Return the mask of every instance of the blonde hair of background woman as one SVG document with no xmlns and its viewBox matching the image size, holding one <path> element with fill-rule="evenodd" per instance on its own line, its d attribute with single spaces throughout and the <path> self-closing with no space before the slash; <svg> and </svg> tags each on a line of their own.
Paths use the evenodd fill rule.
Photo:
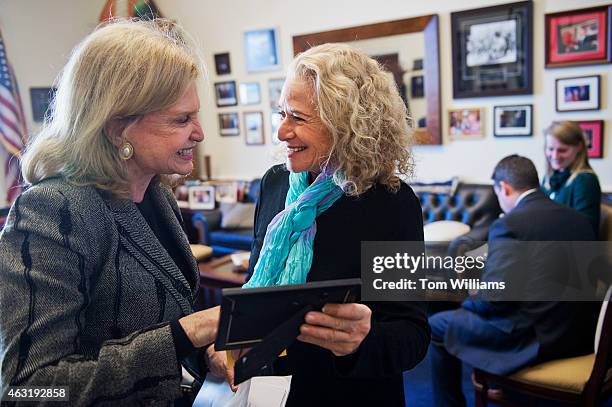
<svg viewBox="0 0 612 407">
<path fill-rule="evenodd" d="M 398 191 L 401 182 L 398 175 L 411 176 L 414 166 L 409 148 L 412 140 L 412 136 L 407 109 L 391 76 L 384 72 L 378 63 L 361 51 L 344 44 L 324 44 L 312 48 L 300 54 L 293 60 L 288 69 L 288 77 L 308 81 L 312 86 L 314 103 L 320 119 L 332 136 L 332 150 L 322 167 L 332 164 L 334 169 L 334 181 L 349 195 L 356 196 L 368 190 L 374 183 L 379 182 L 392 191 Z"/>
<path fill-rule="evenodd" d="M 583 172 L 593 172 L 592 168 L 589 163 L 586 144 L 583 131 L 578 124 L 572 121 L 562 121 L 558 122 L 553 122 L 544 132 L 545 136 L 549 135 L 555 138 L 560 142 L 567 145 L 576 146 L 581 146 L 573 162 L 569 168 L 571 175 L 567 182 L 568 186 L 577 175 Z M 553 170 L 548 159 L 546 161 L 546 170 L 544 182 L 546 187 L 549 188 L 549 177 L 553 174 Z"/>
<path fill-rule="evenodd" d="M 124 138 L 130 127 L 145 114 L 168 108 L 178 100 L 191 82 L 204 72 L 201 59 L 180 28 L 168 20 L 139 21 L 122 19 L 114 21 L 97 29 L 76 46 L 69 60 L 59 77 L 56 95 L 40 132 L 27 148 L 22 160 L 22 173 L 26 182 L 32 184 L 45 178 L 58 175 L 77 185 L 91 185 L 111 192 L 114 196 L 127 198 L 129 194 L 126 162 L 120 159 L 117 145 L 113 144 L 110 137 Z M 125 119 L 127 126 L 121 135 L 106 135 L 108 124 L 114 119 Z"/>
</svg>

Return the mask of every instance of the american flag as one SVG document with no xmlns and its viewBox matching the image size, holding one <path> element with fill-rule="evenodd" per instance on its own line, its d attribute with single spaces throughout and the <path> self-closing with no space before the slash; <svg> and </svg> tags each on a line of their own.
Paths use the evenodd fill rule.
<svg viewBox="0 0 612 407">
<path fill-rule="evenodd" d="M 5 185 L 6 191 L 5 204 L 10 205 L 19 194 L 21 190 L 19 157 L 24 147 L 27 137 L 26 127 L 20 98 L 16 80 L 10 64 L 8 63 L 6 50 L 1 31 L 0 34 L 0 144 L 1 142 L 0 155 L 4 161 L 2 167 L 5 177 Z M 0 205 L 2 200 L 0 196 Z"/>
</svg>

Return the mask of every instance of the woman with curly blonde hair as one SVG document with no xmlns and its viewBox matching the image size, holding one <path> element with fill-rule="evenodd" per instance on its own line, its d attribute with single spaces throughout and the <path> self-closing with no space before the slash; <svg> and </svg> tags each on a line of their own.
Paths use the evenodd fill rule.
<svg viewBox="0 0 612 407">
<path fill-rule="evenodd" d="M 255 239 L 249 267 L 252 276 L 246 287 L 277 285 L 360 277 L 361 241 L 423 241 L 422 209 L 412 189 L 400 180 L 399 174 L 411 174 L 410 135 L 407 110 L 392 80 L 373 59 L 352 47 L 340 44 L 325 44 L 313 48 L 297 56 L 290 65 L 279 103 L 281 119 L 278 135 L 287 148 L 286 164 L 273 167 L 263 176 L 255 223 Z M 412 302 L 370 302 L 346 304 L 328 304 L 319 312 L 308 312 L 297 341 L 288 349 L 288 365 L 293 376 L 287 405 L 367 405 L 404 406 L 402 372 L 415 366 L 426 354 L 430 333 L 423 304 Z"/>
</svg>

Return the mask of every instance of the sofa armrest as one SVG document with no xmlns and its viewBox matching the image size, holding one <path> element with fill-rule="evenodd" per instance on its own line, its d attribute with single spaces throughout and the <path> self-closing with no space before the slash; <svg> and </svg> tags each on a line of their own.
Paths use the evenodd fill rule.
<svg viewBox="0 0 612 407">
<path fill-rule="evenodd" d="M 198 235 L 198 240 L 200 244 L 208 245 L 210 241 L 209 233 L 220 228 L 222 215 L 220 210 L 217 209 L 209 211 L 197 212 L 192 216 L 192 224 L 197 231 Z"/>
<path fill-rule="evenodd" d="M 467 233 L 456 238 L 449 243 L 448 254 L 454 257 L 459 256 L 463 256 L 468 251 L 473 250 L 487 242 L 488 235 L 490 224 L 486 224 L 473 228 Z"/>
</svg>

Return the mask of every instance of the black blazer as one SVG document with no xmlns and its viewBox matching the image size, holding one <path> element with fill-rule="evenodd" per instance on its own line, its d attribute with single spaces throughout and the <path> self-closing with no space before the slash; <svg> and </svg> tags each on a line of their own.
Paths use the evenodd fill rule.
<svg viewBox="0 0 612 407">
<path fill-rule="evenodd" d="M 563 302 L 491 302 L 480 300 L 468 299 L 450 321 L 445 340 L 447 350 L 473 366 L 498 374 L 505 374 L 531 363 L 554 358 L 584 354 L 592 352 L 594 331 L 599 303 Z M 522 271 L 515 261 L 515 256 L 508 256 L 497 242 L 504 241 L 593 241 L 595 237 L 587 218 L 570 208 L 552 201 L 538 189 L 524 198 L 510 213 L 493 223 L 489 233 L 489 252 L 483 280 L 506 281 L 511 278 L 510 273 Z M 569 273 L 569 267 L 556 261 L 553 267 L 548 262 L 546 267 L 529 267 L 529 273 Z M 531 263 L 541 264 L 540 253 L 530 253 L 527 260 Z M 538 276 L 526 276 L 537 281 Z"/>
<path fill-rule="evenodd" d="M 425 305 L 421 303 L 380 302 L 367 304 L 373 311 L 371 331 L 362 343 L 356 354 L 338 358 L 326 349 L 296 341 L 288 350 L 289 373 L 293 374 L 287 406 L 305 405 L 354 406 L 405 406 L 402 372 L 410 369 L 420 362 L 426 353 L 431 333 L 426 318 Z M 361 241 L 391 241 L 396 240 L 423 241 L 423 231 L 421 207 L 417 198 L 409 186 L 403 183 L 396 195 L 377 185 L 358 197 L 343 196 L 316 219 L 317 233 L 314 242 L 312 266 L 307 281 L 313 281 L 360 277 L 360 263 Z M 257 205 L 255 225 L 255 239 L 249 266 L 251 273 L 259 255 L 267 227 L 275 215 L 283 209 L 288 187 L 288 171 L 281 165 L 270 169 L 262 178 L 260 198 Z"/>
</svg>

